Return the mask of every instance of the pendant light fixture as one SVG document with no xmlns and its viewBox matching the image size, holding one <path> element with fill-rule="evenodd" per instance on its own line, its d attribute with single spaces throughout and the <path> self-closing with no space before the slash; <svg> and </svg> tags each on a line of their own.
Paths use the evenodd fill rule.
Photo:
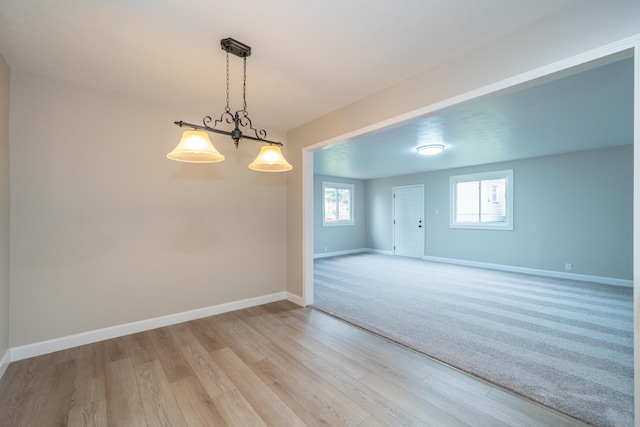
<svg viewBox="0 0 640 427">
<path fill-rule="evenodd" d="M 184 132 L 179 144 L 166 156 L 170 159 L 178 161 L 196 163 L 210 163 L 223 161 L 225 157 L 216 150 L 206 132 L 217 133 L 230 136 L 237 148 L 241 139 L 248 139 L 269 144 L 262 147 L 257 157 L 248 167 L 253 170 L 267 172 L 279 172 L 291 170 L 291 166 L 284 157 L 280 149 L 284 145 L 280 142 L 271 141 L 266 139 L 267 134 L 265 130 L 254 128 L 247 110 L 246 95 L 246 59 L 251 53 L 251 47 L 235 40 L 230 38 L 221 40 L 221 48 L 226 51 L 226 105 L 225 110 L 217 120 L 213 120 L 211 116 L 204 116 L 202 126 L 180 121 L 173 122 L 179 126 L 191 129 Z M 243 59 L 243 104 L 242 109 L 232 113 L 229 104 L 229 52 Z M 216 129 L 216 125 L 223 122 L 234 125 L 234 129 L 230 131 Z M 248 128 L 255 136 L 243 134 L 241 128 Z"/>
</svg>

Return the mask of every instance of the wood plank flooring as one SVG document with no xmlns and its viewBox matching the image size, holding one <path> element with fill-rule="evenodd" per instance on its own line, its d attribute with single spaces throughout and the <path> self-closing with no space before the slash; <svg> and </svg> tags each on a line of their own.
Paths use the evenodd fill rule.
<svg viewBox="0 0 640 427">
<path fill-rule="evenodd" d="M 304 426 L 556 426 L 585 426 L 579 422 L 511 394 L 319 312 L 283 301 L 114 339 L 11 363 L 0 383 L 0 426 Z"/>
</svg>

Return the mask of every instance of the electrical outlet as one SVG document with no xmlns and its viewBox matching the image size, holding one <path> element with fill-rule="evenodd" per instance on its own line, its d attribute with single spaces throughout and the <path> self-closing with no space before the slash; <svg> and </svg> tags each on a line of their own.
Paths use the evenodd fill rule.
<svg viewBox="0 0 640 427">
<path fill-rule="evenodd" d="M 324 252 L 327 252 L 328 251 L 328 247 L 326 245 L 324 248 Z"/>
<path fill-rule="evenodd" d="M 565 263 L 565 270 L 567 271 L 571 271 L 572 269 L 572 264 L 570 263 Z"/>
</svg>

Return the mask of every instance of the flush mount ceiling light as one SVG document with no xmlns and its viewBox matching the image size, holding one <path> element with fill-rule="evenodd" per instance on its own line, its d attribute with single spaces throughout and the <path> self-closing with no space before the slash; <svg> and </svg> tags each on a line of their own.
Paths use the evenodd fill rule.
<svg viewBox="0 0 640 427">
<path fill-rule="evenodd" d="M 180 121 L 173 122 L 179 126 L 191 129 L 184 132 L 179 144 L 166 156 L 170 159 L 183 162 L 198 163 L 210 163 L 223 161 L 225 157 L 216 150 L 206 132 L 216 133 L 230 136 L 237 148 L 241 139 L 247 139 L 269 144 L 262 147 L 257 157 L 248 167 L 253 170 L 268 172 L 279 172 L 291 170 L 291 166 L 284 157 L 280 149 L 284 144 L 266 139 L 267 134 L 265 130 L 254 128 L 247 110 L 246 95 L 246 59 L 251 53 L 251 47 L 233 39 L 229 38 L 221 40 L 221 48 L 226 51 L 226 105 L 225 110 L 217 120 L 213 120 L 211 116 L 204 116 L 202 126 Z M 243 104 L 242 109 L 232 113 L 229 104 L 229 52 L 243 59 Z M 234 129 L 230 131 L 215 129 L 217 125 L 223 123 L 234 124 Z M 247 128 L 255 134 L 255 136 L 242 134 L 241 128 Z"/>
<path fill-rule="evenodd" d="M 425 155 L 433 155 L 441 153 L 444 149 L 444 145 L 440 144 L 427 144 L 429 145 L 425 145 L 418 147 L 417 146 L 417 150 L 418 154 Z"/>
</svg>

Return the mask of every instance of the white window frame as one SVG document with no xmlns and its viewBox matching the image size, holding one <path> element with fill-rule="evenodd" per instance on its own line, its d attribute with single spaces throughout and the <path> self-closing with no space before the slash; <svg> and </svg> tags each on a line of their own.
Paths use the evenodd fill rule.
<svg viewBox="0 0 640 427">
<path fill-rule="evenodd" d="M 322 195 L 321 199 L 322 207 L 322 222 L 323 226 L 351 226 L 355 225 L 355 215 L 354 202 L 355 194 L 354 196 L 355 185 L 347 183 L 328 182 L 322 181 Z M 326 216 L 325 211 L 325 188 L 345 189 L 349 190 L 350 199 L 349 204 L 350 214 L 350 220 L 325 221 Z"/>
<path fill-rule="evenodd" d="M 450 228 L 471 229 L 513 230 L 513 169 L 508 170 L 504 170 L 462 175 L 450 176 Z M 456 222 L 457 212 L 457 184 L 463 182 L 489 180 L 506 178 L 506 219 L 502 222 L 494 222 L 486 223 L 476 222 L 472 223 L 468 222 Z"/>
</svg>

